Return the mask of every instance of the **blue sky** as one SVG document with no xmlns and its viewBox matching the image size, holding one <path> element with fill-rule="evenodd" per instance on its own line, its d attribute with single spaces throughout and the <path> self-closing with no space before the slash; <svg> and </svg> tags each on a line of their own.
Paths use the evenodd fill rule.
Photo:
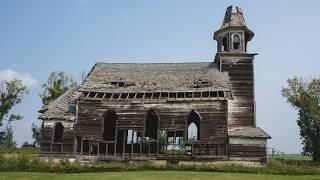
<svg viewBox="0 0 320 180">
<path fill-rule="evenodd" d="M 88 72 L 95 62 L 173 62 L 212 61 L 216 50 L 216 43 L 212 38 L 213 32 L 219 28 L 222 22 L 226 7 L 231 4 L 240 6 L 244 11 L 248 27 L 255 32 L 255 36 L 249 45 L 249 52 L 259 53 L 255 60 L 256 95 L 257 107 L 257 124 L 268 132 L 273 138 L 268 145 L 288 153 L 297 153 L 301 151 L 301 143 L 299 139 L 299 132 L 296 124 L 297 114 L 281 95 L 281 89 L 286 83 L 286 79 L 294 75 L 302 76 L 307 78 L 319 75 L 320 62 L 318 57 L 320 38 L 320 28 L 319 13 L 320 1 L 294 1 L 290 0 L 257 1 L 243 0 L 239 1 L 185 0 L 126 0 L 117 0 L 113 1 L 101 0 L 27 0 L 23 1 L 13 0 L 1 0 L 0 5 L 0 74 L 3 80 L 6 76 L 23 77 L 31 92 L 22 103 L 13 109 L 25 117 L 22 121 L 14 123 L 15 140 L 20 144 L 26 140 L 31 141 L 31 134 L 30 127 L 32 122 L 39 123 L 37 110 L 41 107 L 40 99 L 37 95 L 40 90 L 40 86 L 46 79 L 49 73 L 54 70 L 62 70 L 79 80 L 82 72 Z"/>
</svg>

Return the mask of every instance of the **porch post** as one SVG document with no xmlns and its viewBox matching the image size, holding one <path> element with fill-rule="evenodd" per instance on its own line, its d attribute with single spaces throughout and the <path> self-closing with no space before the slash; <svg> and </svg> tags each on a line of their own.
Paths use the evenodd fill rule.
<svg viewBox="0 0 320 180">
<path fill-rule="evenodd" d="M 91 142 L 89 140 L 89 157 L 91 154 Z"/>
<path fill-rule="evenodd" d="M 106 152 L 105 156 L 109 155 L 108 154 L 108 143 L 106 143 Z"/>
<path fill-rule="evenodd" d="M 80 153 L 82 156 L 83 152 L 83 138 L 81 136 L 81 148 Z"/>
<path fill-rule="evenodd" d="M 142 152 L 142 138 L 140 136 L 140 143 L 139 152 L 139 156 L 141 156 Z"/>
<path fill-rule="evenodd" d="M 99 151 L 100 147 L 100 142 L 98 142 L 97 149 L 97 156 L 99 156 L 99 153 L 100 149 Z"/>
<path fill-rule="evenodd" d="M 123 142 L 122 155 L 123 159 L 124 158 L 125 150 L 125 146 L 126 142 L 125 144 L 126 138 L 126 132 L 127 134 L 126 130 L 124 131 Z"/>
<path fill-rule="evenodd" d="M 130 156 L 132 157 L 133 153 L 133 146 L 134 144 L 133 139 L 134 135 L 133 137 L 134 131 L 132 129 L 131 140 L 131 152 Z"/>
</svg>

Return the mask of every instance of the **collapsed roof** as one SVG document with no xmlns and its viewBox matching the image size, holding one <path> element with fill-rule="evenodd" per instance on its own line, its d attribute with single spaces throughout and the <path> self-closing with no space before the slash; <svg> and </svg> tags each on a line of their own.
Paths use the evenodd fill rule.
<svg viewBox="0 0 320 180">
<path fill-rule="evenodd" d="M 74 121 L 76 118 L 75 106 L 73 106 L 78 98 L 81 96 L 81 92 L 77 91 L 78 87 L 72 87 L 66 92 L 50 103 L 38 112 L 42 113 L 39 117 L 39 119 L 46 120 L 59 120 Z"/>
<path fill-rule="evenodd" d="M 217 65 L 218 64 L 207 62 L 193 62 L 191 63 L 150 63 L 146 64 L 132 63 L 96 63 L 81 85 L 79 91 L 110 92 L 128 92 L 151 91 L 170 91 L 193 90 L 229 90 L 229 84 L 228 86 L 229 78 L 228 73 L 219 71 Z"/>
</svg>

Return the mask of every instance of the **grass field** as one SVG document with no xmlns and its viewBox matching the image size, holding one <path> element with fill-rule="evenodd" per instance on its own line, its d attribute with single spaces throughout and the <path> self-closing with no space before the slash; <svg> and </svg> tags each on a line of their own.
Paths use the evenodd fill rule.
<svg viewBox="0 0 320 180">
<path fill-rule="evenodd" d="M 275 155 L 273 158 L 274 159 L 280 159 L 291 160 L 306 161 L 312 161 L 312 157 L 308 156 L 296 155 Z M 271 155 L 268 157 L 272 158 L 273 157 Z"/>
<path fill-rule="evenodd" d="M 320 176 L 309 176 L 311 175 L 302 176 L 275 175 L 255 174 L 250 174 L 228 173 L 221 173 L 199 172 L 193 172 L 171 171 L 140 171 L 138 172 L 121 172 L 99 173 L 91 173 L 69 174 L 41 173 L 34 173 L 12 172 L 8 172 L 0 173 L 0 179 L 22 179 L 20 180 L 29 179 L 57 179 L 61 180 L 66 179 L 75 179 L 79 180 L 84 179 L 106 179 L 111 180 L 115 179 L 146 180 L 176 180 L 195 180 L 199 179 L 204 180 L 220 179 L 235 180 L 243 180 L 241 179 L 250 180 L 266 180 L 264 179 L 273 180 L 305 180 L 310 179 L 315 180 L 319 179 L 320 180 Z"/>
</svg>

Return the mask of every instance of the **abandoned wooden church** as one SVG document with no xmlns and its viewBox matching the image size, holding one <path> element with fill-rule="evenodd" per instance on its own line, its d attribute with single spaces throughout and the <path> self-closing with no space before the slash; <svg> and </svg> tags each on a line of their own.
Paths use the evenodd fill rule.
<svg viewBox="0 0 320 180">
<path fill-rule="evenodd" d="M 230 5 L 226 11 L 222 26 L 214 34 L 213 39 L 217 41 L 217 52 L 214 59 L 207 62 L 137 64 L 131 63 L 96 63 L 83 81 L 80 86 L 72 88 L 40 111 L 40 119 L 43 120 L 41 149 L 42 155 L 47 156 L 53 155 L 86 156 L 93 156 L 100 160 L 171 160 L 202 161 L 229 160 L 266 162 L 267 158 L 266 150 L 268 141 L 271 137 L 256 125 L 255 108 L 254 75 L 254 58 L 255 54 L 247 52 L 247 44 L 253 38 L 254 34 L 246 25 L 242 10 L 237 7 L 235 13 Z"/>
</svg>

